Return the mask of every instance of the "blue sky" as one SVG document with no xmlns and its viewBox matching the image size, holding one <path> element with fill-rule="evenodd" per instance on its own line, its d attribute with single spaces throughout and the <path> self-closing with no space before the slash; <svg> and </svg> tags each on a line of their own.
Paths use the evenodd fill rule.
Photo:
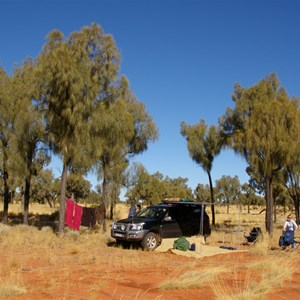
<svg viewBox="0 0 300 300">
<path fill-rule="evenodd" d="M 163 0 L 83 1 L 28 1 L 0 0 L 0 36 L 1 40 L 0 55 L 0 64 L 7 72 L 11 72 L 15 63 L 21 63 L 27 56 L 36 57 L 44 44 L 46 35 L 54 29 L 59 29 L 67 36 L 74 31 L 79 31 L 82 27 L 95 22 L 101 25 L 105 32 L 112 34 L 122 57 L 120 74 L 126 75 L 138 99 L 143 102 L 156 123 L 160 133 L 159 141 L 149 145 L 149 150 L 134 159 L 143 164 L 151 174 L 157 171 L 172 178 L 179 177 L 189 178 L 189 187 L 194 189 L 198 183 L 208 184 L 207 174 L 190 159 L 184 138 L 180 134 L 180 123 L 184 121 L 192 126 L 204 118 L 208 125 L 217 124 L 218 118 L 225 113 L 227 106 L 234 106 L 231 97 L 235 82 L 245 87 L 249 87 L 274 71 L 290 96 L 300 97 L 300 25 L 299 21 L 300 1 L 271 1 L 266 0 L 256 1 Z M 212 170 L 213 181 L 225 175 L 238 176 L 242 184 L 249 179 L 245 171 L 246 165 L 242 158 L 238 157 L 231 151 L 225 151 L 216 158 Z M 55 174 L 61 171 L 61 164 L 56 161 L 54 165 Z M 93 176 L 89 176 L 95 185 Z"/>
</svg>

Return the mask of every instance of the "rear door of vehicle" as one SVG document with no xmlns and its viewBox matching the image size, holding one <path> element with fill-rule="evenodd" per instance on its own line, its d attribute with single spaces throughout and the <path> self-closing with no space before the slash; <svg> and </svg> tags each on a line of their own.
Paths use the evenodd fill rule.
<svg viewBox="0 0 300 300">
<path fill-rule="evenodd" d="M 174 214 L 173 207 L 169 207 L 167 212 L 162 220 L 160 227 L 163 239 L 164 238 L 173 238 L 182 236 L 182 232 L 178 223 L 176 219 Z"/>
</svg>

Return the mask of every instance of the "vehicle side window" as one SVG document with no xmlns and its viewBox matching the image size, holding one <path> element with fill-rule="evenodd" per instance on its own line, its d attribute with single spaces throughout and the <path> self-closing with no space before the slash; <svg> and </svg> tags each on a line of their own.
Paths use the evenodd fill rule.
<svg viewBox="0 0 300 300">
<path fill-rule="evenodd" d="M 163 216 L 165 214 L 166 210 L 166 208 L 160 208 L 156 210 L 154 216 L 155 218 L 159 218 Z"/>
<path fill-rule="evenodd" d="M 137 214 L 137 216 L 141 217 L 150 218 L 158 218 L 162 217 L 165 213 L 166 212 L 166 208 L 158 207 L 148 207 Z"/>
</svg>

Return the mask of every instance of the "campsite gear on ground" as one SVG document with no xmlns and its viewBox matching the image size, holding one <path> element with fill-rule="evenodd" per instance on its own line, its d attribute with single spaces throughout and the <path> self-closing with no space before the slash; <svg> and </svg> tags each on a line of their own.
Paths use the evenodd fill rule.
<svg viewBox="0 0 300 300">
<path fill-rule="evenodd" d="M 282 234 L 279 239 L 279 246 L 282 247 L 283 247 L 285 243 L 284 238 L 284 237 Z"/>
<path fill-rule="evenodd" d="M 189 241 L 183 236 L 178 239 L 174 241 L 173 248 L 179 250 L 183 251 L 187 251 L 189 249 L 190 245 Z"/>
<path fill-rule="evenodd" d="M 229 246 L 220 246 L 220 248 L 230 250 L 237 250 L 237 248 Z"/>
<path fill-rule="evenodd" d="M 190 251 L 196 251 L 196 247 L 195 243 L 192 243 L 189 248 Z"/>
<path fill-rule="evenodd" d="M 283 231 L 282 234 L 279 239 L 279 246 L 285 249 L 286 247 L 291 245 L 293 249 L 297 244 L 298 247 L 299 243 L 300 242 L 295 241 L 294 236 L 294 231 Z"/>
<path fill-rule="evenodd" d="M 190 251 L 196 251 L 196 247 L 195 243 L 192 243 L 189 248 Z"/>
<path fill-rule="evenodd" d="M 260 227 L 253 227 L 249 234 L 249 236 L 244 236 L 247 240 L 247 242 L 251 243 L 255 243 L 259 237 L 262 237 L 262 232 Z"/>
</svg>

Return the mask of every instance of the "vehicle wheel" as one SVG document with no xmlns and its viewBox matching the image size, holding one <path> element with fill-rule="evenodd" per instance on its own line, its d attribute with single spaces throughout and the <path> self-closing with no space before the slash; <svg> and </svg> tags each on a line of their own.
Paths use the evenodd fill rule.
<svg viewBox="0 0 300 300">
<path fill-rule="evenodd" d="M 152 233 L 154 232 L 149 232 L 144 238 L 142 242 L 141 241 L 141 245 L 143 249 L 144 250 L 148 251 L 152 251 L 154 250 L 158 247 L 159 239 L 157 235 L 158 234 Z"/>
</svg>

